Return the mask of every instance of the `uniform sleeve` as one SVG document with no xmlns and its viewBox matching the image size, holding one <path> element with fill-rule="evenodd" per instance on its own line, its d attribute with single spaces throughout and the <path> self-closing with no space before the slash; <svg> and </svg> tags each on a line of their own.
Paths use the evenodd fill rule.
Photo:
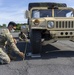
<svg viewBox="0 0 74 75">
<path fill-rule="evenodd" d="M 16 53 L 19 54 L 20 50 L 19 50 L 14 42 L 14 41 L 13 37 L 9 31 L 6 33 L 5 34 L 6 39 L 7 37 L 7 41 L 11 49 L 12 50 Z"/>
<path fill-rule="evenodd" d="M 19 40 L 23 41 L 24 40 L 20 37 L 19 36 Z"/>
<path fill-rule="evenodd" d="M 18 35 L 19 39 L 19 40 L 23 41 L 22 37 L 21 39 L 21 34 Z"/>
<path fill-rule="evenodd" d="M 23 33 L 23 35 L 25 38 L 26 40 L 27 38 L 27 37 L 25 33 Z"/>
</svg>

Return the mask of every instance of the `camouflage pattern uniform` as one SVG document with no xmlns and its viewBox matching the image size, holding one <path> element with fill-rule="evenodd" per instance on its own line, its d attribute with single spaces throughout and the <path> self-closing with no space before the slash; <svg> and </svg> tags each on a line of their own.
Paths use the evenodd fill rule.
<svg viewBox="0 0 74 75">
<path fill-rule="evenodd" d="M 27 37 L 25 33 L 24 34 L 23 32 L 19 34 L 19 40 L 22 41 L 26 41 Z"/>
<path fill-rule="evenodd" d="M 15 53 L 19 54 L 20 51 L 19 50 L 14 42 L 13 36 L 11 34 L 8 29 L 2 29 L 2 31 L 0 35 L 0 63 L 10 63 L 10 59 L 6 52 L 6 45 L 8 45 L 11 49 L 9 50 L 14 50 Z"/>
</svg>

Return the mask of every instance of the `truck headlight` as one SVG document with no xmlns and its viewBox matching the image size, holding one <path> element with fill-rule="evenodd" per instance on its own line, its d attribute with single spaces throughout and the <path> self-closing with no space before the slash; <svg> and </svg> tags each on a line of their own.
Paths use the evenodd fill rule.
<svg viewBox="0 0 74 75">
<path fill-rule="evenodd" d="M 37 18 L 34 22 L 35 25 L 39 25 L 40 22 Z"/>
<path fill-rule="evenodd" d="M 54 22 L 52 21 L 48 21 L 48 27 L 51 28 L 54 26 Z"/>
</svg>

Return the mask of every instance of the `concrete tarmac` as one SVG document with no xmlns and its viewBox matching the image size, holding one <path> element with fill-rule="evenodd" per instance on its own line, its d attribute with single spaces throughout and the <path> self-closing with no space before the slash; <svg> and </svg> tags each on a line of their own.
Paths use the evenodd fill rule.
<svg viewBox="0 0 74 75">
<path fill-rule="evenodd" d="M 0 75 L 74 75 L 74 42 L 68 41 L 57 41 L 57 42 L 49 44 L 47 44 L 42 47 L 42 51 L 41 56 L 40 58 L 36 58 L 26 57 L 26 59 L 24 61 L 21 59 L 15 61 L 11 61 L 11 63 L 9 64 L 4 65 L 0 65 Z M 18 42 L 18 43 L 17 45 L 20 50 L 24 52 L 25 46 L 25 42 Z M 28 44 L 27 53 L 31 51 L 30 42 Z"/>
</svg>

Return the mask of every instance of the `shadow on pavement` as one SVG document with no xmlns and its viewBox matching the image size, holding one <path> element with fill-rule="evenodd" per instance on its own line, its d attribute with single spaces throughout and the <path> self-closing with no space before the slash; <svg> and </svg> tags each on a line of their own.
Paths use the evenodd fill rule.
<svg viewBox="0 0 74 75">
<path fill-rule="evenodd" d="M 74 51 L 69 50 L 71 51 L 67 50 L 61 51 L 61 50 L 49 44 L 45 45 L 42 46 L 41 57 L 37 58 L 34 58 L 26 56 L 25 60 L 29 60 L 38 59 L 50 59 L 60 57 L 74 57 Z M 17 46 L 20 50 L 20 51 L 24 52 L 25 50 L 25 44 L 27 43 L 23 42 L 19 42 L 18 41 Z M 22 61 L 22 58 L 18 55 L 13 52 L 12 51 L 12 56 L 17 57 L 16 61 Z M 31 52 L 31 50 L 30 41 L 27 45 L 27 52 L 25 53 Z"/>
<path fill-rule="evenodd" d="M 48 53 L 44 54 L 44 53 L 40 55 L 42 56 L 41 59 L 49 59 L 61 57 L 74 57 L 74 51 L 71 51 L 67 50 L 69 51 L 65 50 L 63 51 L 55 51 L 51 52 L 49 51 Z"/>
<path fill-rule="evenodd" d="M 61 57 L 74 57 L 74 51 L 68 50 L 63 50 L 63 51 L 49 44 L 45 45 L 42 46 L 41 57 L 40 58 L 36 58 L 26 57 L 27 60 L 38 59 L 49 59 Z"/>
<path fill-rule="evenodd" d="M 16 44 L 20 51 L 24 53 L 25 49 L 25 45 L 26 43 L 24 41 L 20 41 Z M 13 51 L 12 50 L 11 55 L 14 57 L 16 57 L 16 61 L 20 61 L 23 60 L 20 56 Z M 30 44 L 28 42 L 27 47 L 27 48 L 29 48 L 31 47 L 28 47 Z M 30 49 L 28 49 L 28 50 L 29 50 Z"/>
<path fill-rule="evenodd" d="M 43 44 L 41 53 L 45 53 L 51 51 L 61 50 L 49 44 L 46 45 L 44 45 Z"/>
</svg>

